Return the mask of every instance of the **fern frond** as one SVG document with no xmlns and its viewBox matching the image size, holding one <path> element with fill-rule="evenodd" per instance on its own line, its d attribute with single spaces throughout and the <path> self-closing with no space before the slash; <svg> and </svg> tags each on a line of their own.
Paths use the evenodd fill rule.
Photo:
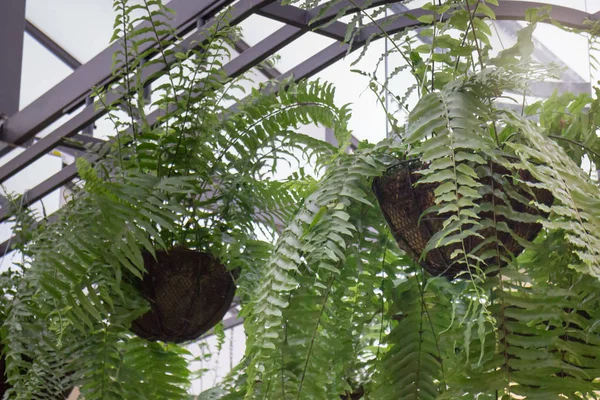
<svg viewBox="0 0 600 400">
<path fill-rule="evenodd" d="M 419 281 L 418 275 L 412 275 L 394 289 L 395 304 L 393 306 L 394 319 L 400 320 L 385 339 L 390 347 L 380 366 L 375 397 L 383 399 L 435 399 L 445 391 L 444 361 L 448 356 L 448 341 L 442 334 L 451 324 L 451 299 L 445 298 L 444 293 L 437 288 L 434 281 L 426 286 Z"/>
<path fill-rule="evenodd" d="M 328 170 L 322 183 L 307 199 L 304 205 L 280 236 L 261 283 L 258 298 L 254 299 L 251 313 L 246 314 L 245 327 L 249 333 L 248 354 L 250 364 L 248 369 L 249 395 L 254 391 L 253 382 L 257 379 L 262 380 L 261 391 L 266 395 L 299 398 L 306 396 L 322 397 L 331 391 L 337 366 L 326 367 L 322 358 L 327 354 L 334 358 L 336 347 L 332 330 L 336 325 L 336 314 L 334 305 L 343 295 L 334 283 L 342 275 L 348 261 L 349 239 L 355 236 L 357 221 L 350 218 L 349 209 L 360 205 L 371 206 L 366 190 L 369 178 L 379 175 L 385 166 L 382 157 L 375 152 L 367 151 L 363 154 L 355 154 L 351 157 L 341 155 L 336 166 Z M 286 309 L 295 310 L 299 307 L 307 309 L 297 312 L 305 316 L 301 323 L 294 323 L 298 317 L 295 313 L 287 314 Z M 287 365 L 286 360 L 295 363 L 302 360 L 298 365 Z M 311 287 L 305 286 L 309 281 L 314 281 Z"/>
<path fill-rule="evenodd" d="M 474 272 L 482 269 L 480 262 L 464 250 L 468 247 L 465 243 L 471 236 L 480 237 L 481 223 L 477 203 L 482 196 L 479 190 L 482 185 L 478 180 L 477 167 L 486 164 L 484 157 L 496 158 L 494 142 L 486 130 L 486 119 L 487 109 L 480 99 L 464 86 L 450 86 L 445 90 L 428 94 L 421 99 L 410 115 L 407 130 L 404 139 L 412 148 L 409 154 L 418 156 L 425 166 L 420 172 L 423 176 L 417 184 L 433 183 L 439 185 L 435 190 L 436 205 L 426 212 L 434 212 L 439 215 L 447 215 L 443 229 L 433 235 L 425 249 L 422 258 L 432 249 L 456 243 L 460 246 L 453 254 L 454 262 L 465 265 L 466 270 Z"/>
<path fill-rule="evenodd" d="M 535 204 L 545 211 L 553 213 L 553 218 L 542 222 L 547 229 L 554 230 L 563 230 L 567 233 L 566 237 L 574 246 L 574 252 L 579 256 L 579 262 L 570 265 L 570 267 L 587 274 L 600 278 L 600 220 L 598 212 L 600 208 L 600 190 L 567 154 L 564 149 L 553 140 L 542 134 L 535 125 L 514 115 L 507 115 L 506 122 L 518 127 L 523 137 L 523 142 L 507 143 L 520 158 L 520 166 L 529 170 L 539 183 L 528 183 L 533 187 L 541 187 L 551 191 L 556 201 L 552 207 Z"/>
</svg>

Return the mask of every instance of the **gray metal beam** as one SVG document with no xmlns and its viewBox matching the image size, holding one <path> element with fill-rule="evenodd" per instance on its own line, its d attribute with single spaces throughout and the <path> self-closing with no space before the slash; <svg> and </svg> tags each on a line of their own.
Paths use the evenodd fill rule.
<svg viewBox="0 0 600 400">
<path fill-rule="evenodd" d="M 261 46 L 259 52 L 252 48 L 238 56 L 224 67 L 228 76 L 235 77 L 261 62 L 265 59 L 309 30 L 308 22 L 310 18 L 309 11 L 305 11 L 292 7 L 270 4 L 275 0 L 241 0 L 232 9 L 229 16 L 229 23 L 237 24 L 254 12 L 262 8 L 270 8 L 265 13 L 271 16 L 283 16 L 287 13 L 291 14 L 290 21 L 307 21 L 297 27 L 287 25 L 261 42 Z M 90 104 L 78 114 L 20 154 L 0 167 L 0 183 L 11 177 L 58 145 L 62 140 L 75 134 L 106 113 L 105 109 Z M 178 46 L 178 53 L 186 53 L 199 44 L 207 40 L 206 31 L 202 29 L 183 40 Z M 319 30 L 320 33 L 331 35 L 345 35 L 346 25 L 339 22 L 335 22 Z M 156 77 L 158 72 L 169 67 L 162 63 L 150 65 L 142 70 L 142 80 L 151 76 Z M 119 88 L 108 93 L 106 102 L 110 104 L 122 98 L 123 88 Z M 319 17 L 323 20 L 333 17 L 334 10 L 330 10 Z M 167 63 L 173 63 L 177 59 L 172 55 L 167 58 Z M 217 20 L 210 20 L 205 27 L 216 24 Z M 386 0 L 379 0 L 378 4 L 383 4 Z M 312 13 L 319 12 L 317 7 Z M 76 72 L 84 68 L 82 65 Z M 348 12 L 354 11 L 348 7 Z M 10 143 L 10 134 L 7 139 Z"/>
<path fill-rule="evenodd" d="M 526 95 L 544 98 L 550 97 L 556 91 L 560 94 L 568 92 L 571 92 L 577 95 L 583 93 L 590 93 L 591 85 L 590 87 L 590 82 L 576 82 L 560 81 L 556 82 L 548 81 L 538 81 L 529 83 L 529 90 Z"/>
<path fill-rule="evenodd" d="M 0 60 L 0 116 L 4 115 L 10 117 L 19 111 L 23 52 L 23 46 L 25 23 L 25 0 L 4 0 L 0 8 L 0 49 L 1 53 Z M 5 131 L 10 128 L 8 120 L 2 130 Z"/>
<path fill-rule="evenodd" d="M 258 65 L 257 68 L 267 79 L 273 79 L 280 75 L 280 72 L 275 68 L 269 65 L 265 65 L 264 63 Z M 251 48 L 244 40 L 238 39 L 234 44 L 235 49 L 238 53 L 242 53 L 246 51 Z"/>
<path fill-rule="evenodd" d="M 291 6 L 284 6 L 278 3 L 273 3 L 257 11 L 258 15 L 272 19 L 282 23 L 301 28 L 306 29 L 310 20 L 311 14 L 307 11 Z M 314 32 L 318 33 L 330 38 L 340 41 L 344 40 L 346 33 L 346 24 L 336 21 L 323 27 L 315 27 Z"/>
<path fill-rule="evenodd" d="M 72 136 L 97 119 L 106 114 L 106 108 L 89 105 L 78 114 L 15 157 L 0 168 L 0 184 L 45 154 L 57 145 L 64 138 Z M 166 57 L 167 64 L 176 62 L 175 53 L 186 53 L 191 49 L 197 48 L 200 44 L 208 40 L 208 30 L 213 26 L 220 24 L 220 20 L 210 19 L 202 29 L 191 35 L 179 43 L 175 52 Z M 230 23 L 237 24 L 249 16 L 259 8 L 275 0 L 240 0 L 232 9 L 229 14 Z M 14 119 L 9 119 L 5 125 L 6 130 L 1 137 L 5 141 L 16 144 L 22 143 L 25 137 L 30 137 L 30 133 L 18 133 L 10 130 L 11 122 L 18 117 L 26 114 L 27 108 L 16 115 Z M 161 62 L 150 65 L 142 69 L 141 80 L 147 82 L 151 76 L 156 78 L 158 73 L 169 67 Z M 106 103 L 111 104 L 118 101 L 122 98 L 125 91 L 122 86 L 107 93 Z M 69 77 L 73 76 L 86 69 L 89 63 L 75 70 Z M 235 65 L 242 72 L 245 65 Z M 240 57 L 235 58 L 233 63 L 238 64 Z M 52 92 L 57 86 L 41 97 L 42 98 Z M 48 109 L 55 106 L 51 104 L 47 104 Z"/>
<path fill-rule="evenodd" d="M 11 118 L 7 122 L 1 135 L 0 140 L 16 145 L 23 143 L 32 137 L 70 109 L 82 103 L 88 95 L 92 87 L 110 82 L 113 74 L 112 66 L 113 55 L 121 46 L 119 42 L 115 42 L 87 63 L 77 69 L 65 79 Z M 166 5 L 176 11 L 175 17 L 169 22 L 175 30 L 181 33 L 184 28 L 190 29 L 190 22 L 200 18 L 206 18 L 208 12 L 214 13 L 214 2 L 210 0 L 173 0 Z M 24 0 L 9 0 L 7 5 L 3 3 L 0 18 L 5 17 L 8 25 L 15 24 L 10 15 L 5 12 L 7 8 L 19 6 L 24 7 Z M 152 47 L 153 41 L 143 43 L 139 51 L 142 52 Z M 4 51 L 11 47 L 7 44 L 0 47 Z M 25 23 L 23 18 L 21 34 L 23 33 Z M 0 40 L 6 40 L 3 33 Z M 141 24 L 150 26 L 148 21 Z M 4 27 L 5 23 L 0 23 L 0 27 Z"/>
</svg>

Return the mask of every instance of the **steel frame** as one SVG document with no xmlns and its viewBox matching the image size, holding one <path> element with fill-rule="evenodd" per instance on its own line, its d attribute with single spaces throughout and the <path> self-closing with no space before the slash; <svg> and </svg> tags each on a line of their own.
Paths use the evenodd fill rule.
<svg viewBox="0 0 600 400">
<path fill-rule="evenodd" d="M 24 35 L 25 21 L 25 0 L 8 0 L 2 3 L 2 12 L 0 12 L 0 49 L 1 53 L 0 60 L 0 117 L 11 117 L 19 111 L 20 89 Z M 7 120 L 5 125 L 9 124 Z"/>
<path fill-rule="evenodd" d="M 331 20 L 341 11 L 345 14 L 356 12 L 361 5 L 367 4 L 371 7 L 397 2 L 397 0 L 348 0 L 328 9 L 323 15 L 319 15 L 322 6 L 312 10 L 303 10 L 293 6 L 284 6 L 272 0 L 241 0 L 231 7 L 230 17 L 231 23 L 236 24 L 253 14 L 284 22 L 284 26 L 255 45 L 251 47 L 242 42 L 235 46 L 241 54 L 224 66 L 225 72 L 233 78 L 258 65 L 279 50 L 309 31 L 334 39 L 334 43 L 283 74 L 279 74 L 275 69 L 261 66 L 263 73 L 275 81 L 264 90 L 276 90 L 279 82 L 287 78 L 298 80 L 310 77 L 339 60 L 349 53 L 363 47 L 368 41 L 383 37 L 380 26 L 390 35 L 408 28 L 415 28 L 422 24 L 415 18 L 430 13 L 426 10 L 418 9 L 381 18 L 376 22 L 364 26 L 351 44 L 343 43 L 347 27 L 345 23 Z M 113 54 L 120 44 L 114 43 L 87 63 L 76 68 L 72 74 L 27 107 L 8 118 L 0 134 L 0 140 L 8 144 L 6 152 L 25 143 L 54 121 L 82 105 L 89 96 L 91 87 L 108 85 L 113 79 L 111 67 Z M 103 115 L 107 111 L 92 105 L 85 106 L 67 122 L 33 144 L 19 155 L 0 167 L 0 184 L 58 146 L 79 148 L 65 140 L 71 137 L 84 142 L 99 142 L 99 139 L 77 135 L 80 131 Z M 214 15 L 220 10 L 231 4 L 233 0 L 173 0 L 167 5 L 176 11 L 176 16 L 169 22 L 180 36 L 192 32 L 178 47 L 183 52 L 206 39 L 205 30 L 215 23 Z M 72 180 L 77 174 L 75 166 L 71 164 L 25 193 L 24 204 L 29 205 Z M 586 20 L 598 20 L 600 16 L 562 6 L 553 6 L 551 14 L 554 19 L 569 27 L 584 29 Z M 528 9 L 547 5 L 543 3 L 503 0 L 494 10 L 498 20 L 523 20 Z M 154 64 L 142 70 L 145 77 L 167 69 L 169 65 Z M 9 218 L 9 210 L 0 207 L 0 222 Z M 121 96 L 117 90 L 109 95 L 109 102 L 118 100 Z M 155 121 L 163 113 L 155 112 L 149 116 L 150 122 Z M 0 244 L 0 252 L 4 253 L 9 246 L 7 242 Z M 85 154 L 90 161 L 95 161 L 95 155 Z M 550 90 L 542 82 L 541 89 Z M 8 0 L 19 4 L 23 0 Z M 27 31 L 32 32 L 31 23 Z M 573 85 L 583 85 L 579 81 Z M 174 62 L 171 58 L 166 64 Z M 318 15 L 319 21 L 313 21 Z M 25 25 L 23 13 L 23 30 Z"/>
</svg>

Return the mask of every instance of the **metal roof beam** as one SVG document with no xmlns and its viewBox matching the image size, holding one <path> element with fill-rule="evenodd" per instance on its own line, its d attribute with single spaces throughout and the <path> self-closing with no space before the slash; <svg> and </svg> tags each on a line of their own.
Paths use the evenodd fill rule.
<svg viewBox="0 0 600 400">
<path fill-rule="evenodd" d="M 107 113 L 106 108 L 89 105 L 79 113 L 49 134 L 28 148 L 23 152 L 0 167 L 0 184 L 54 148 L 64 138 L 72 136 L 91 123 Z M 180 43 L 176 52 L 166 57 L 167 64 L 176 62 L 175 53 L 186 53 L 191 49 L 196 48 L 207 40 L 210 27 L 221 23 L 213 18 L 197 32 L 189 36 Z M 229 19 L 232 24 L 237 24 L 249 16 L 260 7 L 265 5 L 274 0 L 241 0 L 232 8 Z M 150 77 L 156 78 L 159 72 L 169 67 L 161 62 L 147 66 L 141 70 L 141 81 L 148 81 Z M 125 89 L 121 86 L 107 93 L 105 102 L 111 104 L 119 101 L 123 96 Z M 1 138 L 11 143 L 20 143 L 26 135 L 18 134 L 7 129 Z M 74 71 L 70 77 L 85 69 L 88 63 Z M 11 118 L 5 123 L 5 128 L 10 128 Z M 14 116 L 23 116 L 26 109 Z M 54 107 L 53 103 L 45 105 L 49 108 Z M 58 87 L 49 90 L 48 94 Z"/>
<path fill-rule="evenodd" d="M 302 34 L 302 29 L 289 26 L 285 26 L 235 58 L 224 66 L 225 71 L 228 76 L 237 76 L 258 63 Z M 25 206 L 33 203 L 77 176 L 77 170 L 75 164 L 70 164 L 59 172 L 33 188 L 27 191 L 27 195 L 23 203 Z M 152 125 L 165 113 L 161 108 L 148 115 L 147 122 Z M 6 220 L 10 215 L 9 210 L 4 209 L 0 209 L 0 222 Z M 45 137 L 33 145 L 20 155 L 24 155 L 31 152 L 39 143 L 44 141 Z M 87 154 L 85 157 L 91 162 L 95 162 L 98 158 L 92 154 Z M 10 166 L 11 161 L 19 158 L 19 156 L 0 167 L 0 174 L 4 167 Z M 22 158 L 18 165 L 26 166 L 28 164 L 24 161 L 24 157 L 20 157 Z M 42 145 L 44 149 L 51 148 L 47 145 Z M 40 156 L 46 153 L 41 152 Z M 33 157 L 30 154 L 26 157 Z M 59 138 L 58 143 L 63 138 Z"/>
<path fill-rule="evenodd" d="M 276 78 L 281 73 L 274 67 L 265 63 L 261 63 L 256 68 L 262 73 L 265 78 L 270 79 Z M 247 44 L 244 40 L 238 39 L 234 44 L 235 50 L 240 54 L 248 50 L 251 46 Z"/>
<path fill-rule="evenodd" d="M 61 82 L 8 120 L 1 135 L 0 140 L 16 145 L 23 143 L 42 130 L 59 117 L 67 112 L 68 108 L 83 102 L 90 92 L 90 88 L 100 84 L 105 84 L 111 81 L 113 73 L 112 65 L 113 55 L 122 45 L 117 41 L 108 47 L 87 63 L 78 68 Z M 173 0 L 167 5 L 176 11 L 175 17 L 169 22 L 177 32 L 181 33 L 184 28 L 189 28 L 190 21 L 200 18 L 206 18 L 207 12 L 215 13 L 213 7 L 216 2 L 209 0 Z M 5 23 L 0 21 L 0 27 L 9 26 L 15 23 L 10 16 L 10 12 L 6 13 L 7 5 L 3 5 L 1 16 L 7 19 Z M 8 9 L 12 6 L 24 7 L 24 0 L 9 0 Z M 5 38 L 3 33 L 0 40 L 10 40 L 6 46 L 2 46 L 3 50 L 15 46 L 14 39 Z M 142 52 L 154 46 L 152 40 L 142 44 L 138 51 Z M 146 25 L 150 26 L 148 22 L 143 22 L 140 26 Z M 21 32 L 21 36 L 24 29 L 24 18 Z M 146 35 L 152 35 L 149 31 Z"/>
<path fill-rule="evenodd" d="M 23 51 L 23 47 L 25 23 L 25 0 L 7 0 L 2 3 L 0 14 L 0 50 L 2 54 L 0 58 L 0 117 L 4 116 L 9 117 L 19 112 Z M 0 129 L 0 133 L 10 129 L 10 124 L 7 120 Z"/>
</svg>

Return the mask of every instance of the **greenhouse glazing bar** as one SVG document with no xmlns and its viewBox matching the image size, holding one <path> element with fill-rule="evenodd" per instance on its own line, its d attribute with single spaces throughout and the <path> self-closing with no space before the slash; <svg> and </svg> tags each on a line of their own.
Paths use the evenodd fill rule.
<svg viewBox="0 0 600 400">
<path fill-rule="evenodd" d="M 0 117 L 10 117 L 19 111 L 20 89 L 25 21 L 25 0 L 8 0 L 3 2 L 0 13 L 0 48 L 1 52 L 0 61 Z"/>
</svg>

